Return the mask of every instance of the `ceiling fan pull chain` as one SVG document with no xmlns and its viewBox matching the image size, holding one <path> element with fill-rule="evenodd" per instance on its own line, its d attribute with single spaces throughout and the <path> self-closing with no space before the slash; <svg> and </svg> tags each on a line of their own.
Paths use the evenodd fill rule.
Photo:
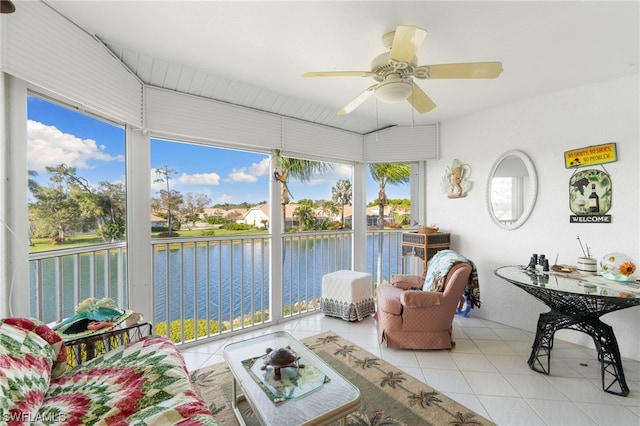
<svg viewBox="0 0 640 426">
<path fill-rule="evenodd" d="M 411 121 L 412 125 L 411 126 L 413 130 L 415 123 L 415 108 L 412 106 L 415 105 L 414 100 L 414 96 L 415 82 L 412 81 L 412 85 L 411 102 Z"/>
<path fill-rule="evenodd" d="M 378 100 L 376 97 L 375 102 L 376 120 L 376 141 L 379 141 L 379 135 L 378 131 L 379 127 L 379 123 L 378 104 Z"/>
</svg>

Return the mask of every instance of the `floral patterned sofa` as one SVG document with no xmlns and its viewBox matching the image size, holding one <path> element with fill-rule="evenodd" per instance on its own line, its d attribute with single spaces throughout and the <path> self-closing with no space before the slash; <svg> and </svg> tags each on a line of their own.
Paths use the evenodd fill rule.
<svg viewBox="0 0 640 426">
<path fill-rule="evenodd" d="M 59 335 L 46 325 L 34 319 L 20 318 L 0 319 L 0 424 L 17 425 L 30 424 L 95 425 L 99 424 L 118 425 L 133 424 L 152 425 L 216 425 L 211 412 L 205 408 L 201 399 L 191 386 L 183 358 L 174 344 L 166 338 L 153 336 L 144 338 L 120 347 L 70 370 L 65 369 L 67 352 Z"/>
</svg>

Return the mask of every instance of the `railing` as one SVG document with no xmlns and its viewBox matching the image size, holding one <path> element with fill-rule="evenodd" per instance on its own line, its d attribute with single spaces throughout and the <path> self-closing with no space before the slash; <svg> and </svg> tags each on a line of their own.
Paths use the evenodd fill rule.
<svg viewBox="0 0 640 426">
<path fill-rule="evenodd" d="M 383 281 L 388 280 L 392 274 L 400 273 L 402 269 L 402 233 L 407 231 L 400 229 L 395 230 L 371 230 L 367 232 L 367 248 L 367 272 L 372 274 L 374 286 L 376 286 Z"/>
<path fill-rule="evenodd" d="M 155 333 L 170 336 L 174 342 L 184 343 L 265 323 L 269 318 L 269 308 L 268 245 L 271 237 L 267 235 L 250 236 L 241 236 L 156 239 L 152 240 L 153 252 L 153 280 L 155 288 Z"/>
<path fill-rule="evenodd" d="M 29 255 L 30 314 L 46 323 L 59 321 L 73 314 L 78 303 L 89 297 L 101 298 L 106 297 L 113 299 L 118 306 L 128 306 L 126 270 L 126 242 L 113 243 L 33 253 Z"/>
<path fill-rule="evenodd" d="M 339 231 L 292 233 L 284 236 L 285 256 L 283 260 L 283 293 L 284 317 L 291 317 L 320 308 L 319 302 L 321 295 L 321 281 L 323 275 L 339 270 L 352 268 L 352 232 Z M 367 232 L 366 255 L 366 271 L 372 274 L 374 286 L 390 278 L 390 274 L 399 273 L 402 265 L 401 246 L 402 240 L 401 233 L 407 231 L 397 230 L 375 230 Z"/>
<path fill-rule="evenodd" d="M 154 332 L 169 336 L 177 343 L 191 342 L 267 323 L 271 319 L 269 310 L 272 291 L 269 281 L 269 253 L 270 235 L 247 235 L 243 236 L 152 239 L 155 325 Z M 109 297 L 115 300 L 118 306 L 129 306 L 126 297 L 126 243 L 103 245 L 30 254 L 31 313 L 47 322 L 58 321 L 73 314 L 75 306 L 87 297 Z M 353 248 L 353 235 L 351 231 L 320 231 L 313 232 L 288 233 L 283 236 L 282 279 L 282 317 L 291 318 L 319 309 L 322 275 L 333 271 L 352 268 Z M 401 270 L 401 230 L 369 230 L 367 234 L 366 252 L 367 272 L 372 273 L 374 285 L 389 279 L 390 275 Z"/>
<path fill-rule="evenodd" d="M 321 282 L 322 276 L 328 273 L 344 269 L 351 269 L 352 261 L 352 249 L 353 235 L 351 231 L 323 231 L 314 232 L 289 233 L 283 236 L 283 289 L 282 293 L 283 311 L 283 317 L 294 317 L 320 308 L 321 288 Z"/>
</svg>

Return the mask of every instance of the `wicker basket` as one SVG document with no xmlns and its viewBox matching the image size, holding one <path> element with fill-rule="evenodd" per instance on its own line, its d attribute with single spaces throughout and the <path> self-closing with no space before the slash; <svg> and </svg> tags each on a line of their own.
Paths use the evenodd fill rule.
<svg viewBox="0 0 640 426">
<path fill-rule="evenodd" d="M 440 228 L 426 227 L 419 227 L 417 231 L 419 233 L 424 234 L 428 234 L 437 233 L 439 229 Z"/>
</svg>

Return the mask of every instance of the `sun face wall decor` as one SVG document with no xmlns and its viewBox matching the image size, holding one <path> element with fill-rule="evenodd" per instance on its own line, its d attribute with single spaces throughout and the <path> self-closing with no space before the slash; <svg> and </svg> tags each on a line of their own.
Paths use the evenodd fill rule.
<svg viewBox="0 0 640 426">
<path fill-rule="evenodd" d="M 441 187 L 448 197 L 453 199 L 466 197 L 468 192 L 472 186 L 472 182 L 468 181 L 471 173 L 471 167 L 467 164 L 463 164 L 455 158 L 452 163 L 451 167 L 447 167 L 445 174 L 442 179 L 441 183 Z"/>
</svg>

